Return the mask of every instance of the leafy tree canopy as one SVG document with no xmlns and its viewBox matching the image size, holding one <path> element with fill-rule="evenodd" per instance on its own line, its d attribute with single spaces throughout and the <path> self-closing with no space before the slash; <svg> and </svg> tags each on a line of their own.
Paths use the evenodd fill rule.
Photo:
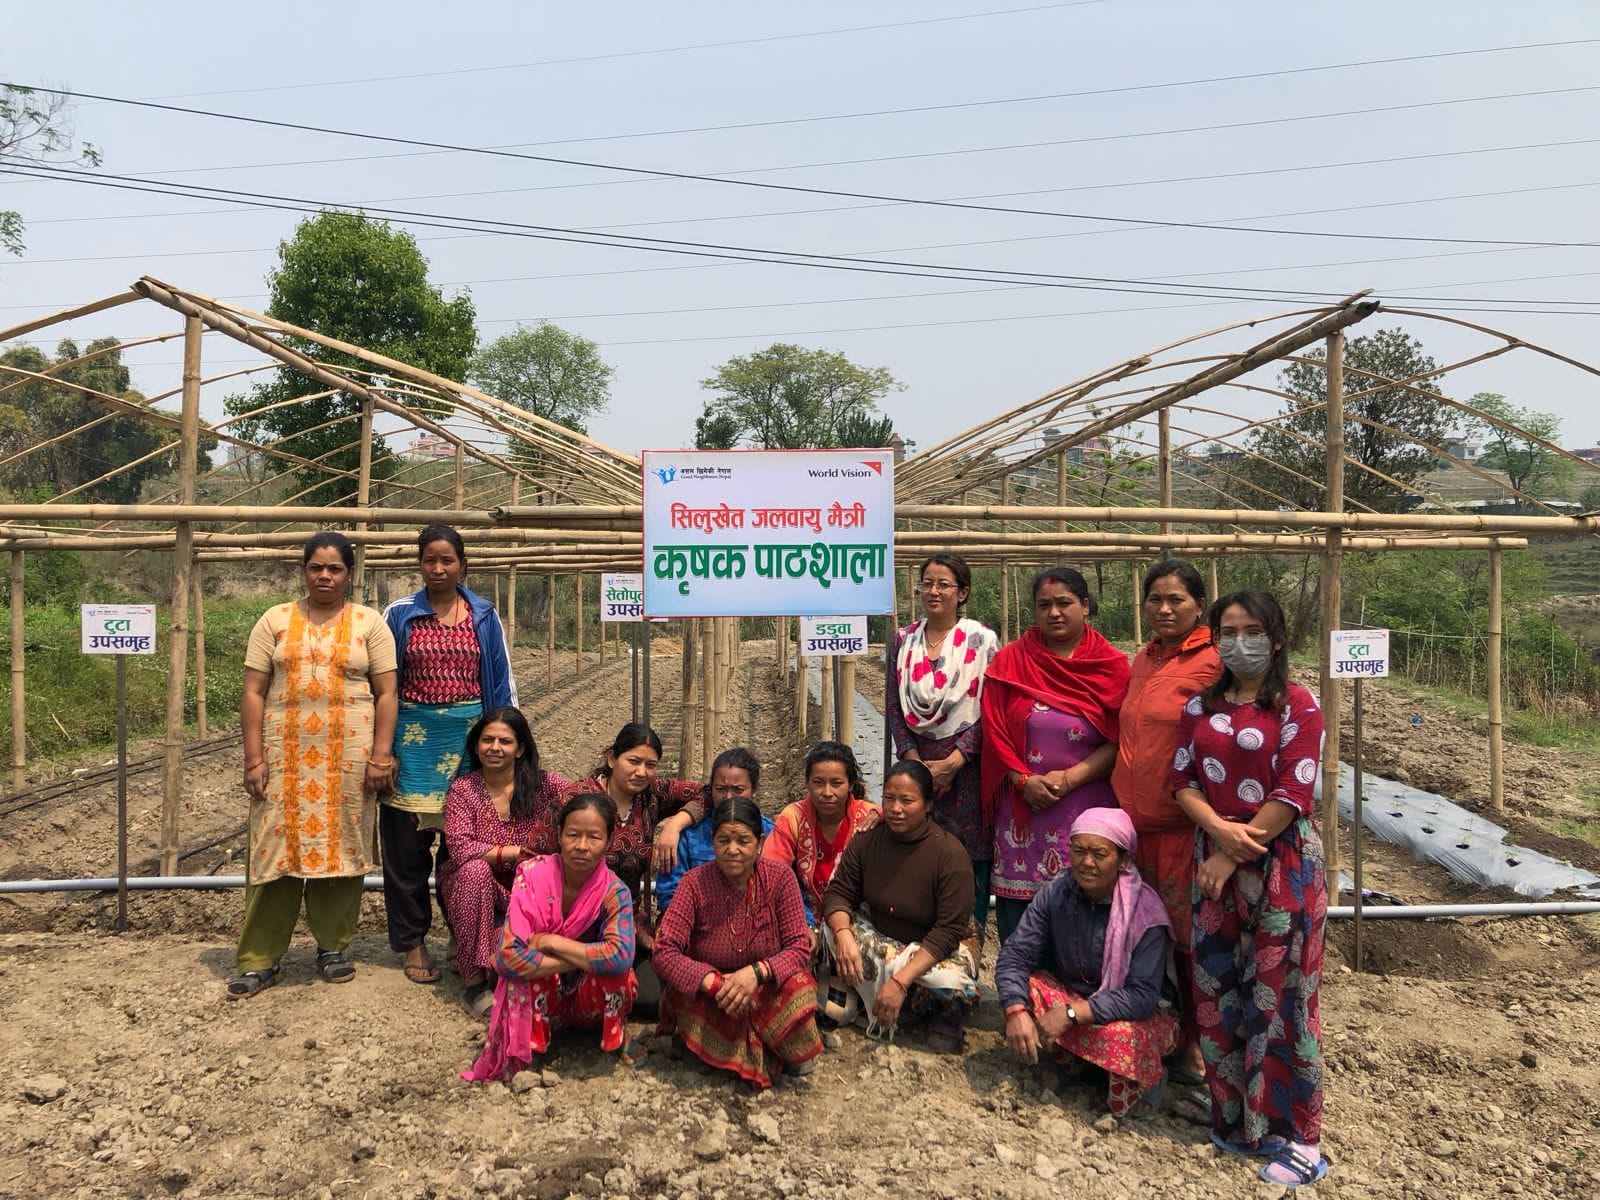
<svg viewBox="0 0 1600 1200">
<path fill-rule="evenodd" d="M 67 97 L 60 93 L 40 93 L 29 88 L 8 84 L 0 86 L 0 160 L 38 164 L 78 162 L 91 166 L 98 166 L 102 158 L 95 147 L 87 143 L 75 147 L 71 127 L 67 120 Z M 24 224 L 21 214 L 15 211 L 0 210 L 0 249 L 17 256 L 22 253 Z"/>
<path fill-rule="evenodd" d="M 1404 387 L 1385 384 L 1374 376 L 1436 391 L 1438 364 L 1423 351 L 1422 343 L 1398 329 L 1385 329 L 1346 343 L 1344 365 L 1346 457 L 1369 470 L 1346 465 L 1345 490 L 1347 505 L 1364 504 L 1379 511 L 1392 511 L 1403 506 L 1408 494 L 1372 472 L 1411 486 L 1436 465 L 1436 451 L 1451 431 L 1450 410 L 1433 399 Z M 1250 459 L 1242 469 L 1252 482 L 1307 509 L 1320 509 L 1326 498 L 1320 485 L 1326 476 L 1326 369 L 1321 361 L 1291 363 L 1280 376 L 1279 388 L 1294 399 L 1276 425 L 1259 428 L 1250 438 L 1250 449 L 1262 459 Z"/>
<path fill-rule="evenodd" d="M 520 326 L 482 348 L 471 363 L 471 381 L 483 390 L 508 403 L 580 433 L 587 433 L 587 419 L 604 411 L 609 402 L 609 386 L 614 369 L 603 361 L 595 343 L 543 320 L 530 329 Z"/>
<path fill-rule="evenodd" d="M 1467 402 L 1489 416 L 1516 427 L 1515 432 L 1477 418 L 1468 422 L 1469 431 L 1483 437 L 1485 449 L 1479 465 L 1504 472 L 1511 487 L 1522 493 L 1535 494 L 1542 489 L 1563 488 L 1570 482 L 1573 472 L 1571 461 L 1546 448 L 1541 442 L 1558 443 L 1561 421 L 1556 415 L 1515 406 L 1498 393 L 1477 393 Z"/>
<path fill-rule="evenodd" d="M 71 339 L 60 342 L 53 360 L 34 347 L 17 347 L 0 354 L 0 365 L 40 374 L 53 370 L 50 381 L 23 378 L 0 369 L 0 421 L 0 459 L 35 445 L 34 452 L 0 468 L 0 484 L 14 495 L 42 500 L 66 492 L 127 464 L 137 464 L 79 493 L 87 501 L 129 503 L 138 501 L 144 481 L 176 469 L 176 450 L 139 461 L 176 437 L 176 431 L 116 410 L 94 392 L 141 404 L 144 396 L 130 387 L 130 375 L 118 352 L 99 353 L 119 344 L 115 337 L 92 340 L 83 351 Z"/>
<path fill-rule="evenodd" d="M 878 411 L 878 404 L 891 392 L 904 388 L 886 368 L 857 366 L 841 353 L 776 343 L 764 350 L 728 361 L 700 385 L 713 393 L 696 422 L 696 446 L 705 449 L 724 449 L 742 445 L 763 448 L 815 448 L 886 445 L 893 433 L 893 420 Z"/>
<path fill-rule="evenodd" d="M 467 294 L 448 299 L 427 278 L 427 264 L 411 235 L 357 214 L 324 212 L 301 223 L 292 239 L 279 244 L 279 266 L 267 276 L 271 294 L 268 315 L 453 379 L 466 378 L 476 344 L 475 309 Z M 348 392 L 317 396 L 323 385 L 285 367 L 272 380 L 226 400 L 229 414 L 248 417 L 234 425 L 246 437 L 276 443 L 277 448 L 337 469 L 356 471 L 360 462 L 355 427 L 347 418 L 359 414 L 359 401 Z M 353 503 L 354 481 L 328 479 L 310 468 L 295 468 L 312 504 Z M 369 370 L 352 357 L 301 339 L 289 339 L 295 349 L 322 363 Z M 392 472 L 393 457 L 379 437 L 373 445 L 373 477 L 379 479 Z M 437 410 L 437 406 L 402 395 L 397 398 L 421 411 Z M 269 460 L 269 470 L 284 470 L 280 460 Z"/>
</svg>

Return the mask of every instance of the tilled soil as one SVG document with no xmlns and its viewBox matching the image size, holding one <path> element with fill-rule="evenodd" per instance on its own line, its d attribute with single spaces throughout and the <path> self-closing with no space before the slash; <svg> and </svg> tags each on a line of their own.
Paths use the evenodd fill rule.
<svg viewBox="0 0 1600 1200">
<path fill-rule="evenodd" d="M 134 894 L 128 935 L 107 933 L 115 902 L 104 896 L 0 898 L 0 1196 L 687 1197 L 1191 1197 L 1280 1195 L 1254 1179 L 1254 1165 L 1218 1155 L 1199 1129 L 1166 1116 L 1115 1124 L 1092 1085 L 1052 1098 L 1007 1056 L 992 992 L 987 994 L 964 1058 L 933 1055 L 911 1034 L 891 1048 L 844 1029 L 814 1075 L 759 1096 L 678 1058 L 658 1039 L 642 1067 L 621 1068 L 578 1037 L 559 1042 L 544 1074 L 484 1087 L 461 1082 L 483 1030 L 460 1010 L 455 976 L 430 989 L 406 982 L 386 944 L 378 899 L 371 896 L 352 954 L 361 966 L 351 985 L 334 987 L 313 979 L 310 942 L 297 939 L 281 985 L 243 1003 L 222 998 L 241 907 L 237 893 Z M 1365 974 L 1348 970 L 1349 925 L 1334 925 L 1322 1002 L 1328 1066 L 1325 1144 L 1334 1172 L 1309 1195 L 1359 1197 L 1600 1197 L 1600 1122 L 1592 1099 L 1600 1085 L 1600 929 L 1592 919 L 1368 924 Z M 626 660 L 591 661 L 574 677 L 571 652 L 558 656 L 553 690 L 538 655 L 517 656 L 523 696 L 547 764 L 569 775 L 586 771 L 628 711 Z M 111 790 L 105 785 L 5 821 L 0 874 L 107 874 L 115 861 Z M 1421 739 L 1409 703 L 1370 692 L 1368 739 L 1374 758 L 1431 787 L 1460 771 L 1467 803 L 1479 734 L 1447 713 L 1426 710 Z M 752 741 L 768 771 L 762 790 L 769 809 L 793 795 L 795 753 L 768 647 L 750 647 L 736 691 L 731 735 Z M 237 872 L 226 836 L 242 822 L 237 749 L 194 761 L 186 790 L 183 845 L 223 841 L 185 866 Z M 1369 883 L 1410 901 L 1467 897 L 1441 873 L 1371 840 Z M 1558 773 L 1538 786 L 1508 787 L 1508 800 L 1567 816 L 1583 763 L 1517 748 L 1508 755 L 1508 778 L 1534 767 Z M 655 657 L 656 719 L 673 758 L 677 659 L 663 646 Z M 135 862 L 154 855 L 159 778 L 134 786 Z"/>
</svg>

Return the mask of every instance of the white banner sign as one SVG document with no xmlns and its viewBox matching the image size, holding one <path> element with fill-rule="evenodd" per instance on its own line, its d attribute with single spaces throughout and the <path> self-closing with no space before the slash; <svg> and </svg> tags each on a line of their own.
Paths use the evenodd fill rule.
<svg viewBox="0 0 1600 1200">
<path fill-rule="evenodd" d="M 799 654 L 810 656 L 836 656 L 864 654 L 867 647 L 867 618 L 863 616 L 845 617 L 801 617 Z"/>
<path fill-rule="evenodd" d="M 637 622 L 643 619 L 643 576 L 639 574 L 601 573 L 601 622 Z"/>
<path fill-rule="evenodd" d="M 1389 629 L 1375 630 L 1347 630 L 1333 631 L 1331 635 L 1330 673 L 1332 678 L 1351 679 L 1387 677 L 1389 673 Z"/>
<path fill-rule="evenodd" d="M 644 609 L 653 617 L 778 616 L 800 612 L 826 616 L 893 611 L 893 453 L 887 450 L 798 450 L 794 451 L 645 451 L 643 457 Z"/>
<path fill-rule="evenodd" d="M 156 612 L 154 605 L 125 605 L 83 605 L 81 609 L 81 649 L 84 654 L 155 654 Z"/>
</svg>

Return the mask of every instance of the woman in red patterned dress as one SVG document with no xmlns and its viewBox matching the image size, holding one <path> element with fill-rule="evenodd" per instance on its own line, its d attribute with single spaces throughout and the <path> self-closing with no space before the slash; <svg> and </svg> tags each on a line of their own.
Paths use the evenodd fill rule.
<svg viewBox="0 0 1600 1200">
<path fill-rule="evenodd" d="M 653 965 L 663 984 L 659 1033 L 677 1033 L 692 1052 L 708 1065 L 733 1072 L 759 1090 L 772 1086 L 781 1071 L 807 1074 L 823 1049 L 815 1020 L 817 982 L 807 969 L 812 943 L 794 871 L 759 856 L 762 818 L 759 808 L 748 798 L 738 797 L 720 802 L 712 818 L 715 861 L 687 872 L 658 928 Z"/>
<path fill-rule="evenodd" d="M 774 821 L 774 829 L 762 848 L 763 858 L 791 867 L 798 881 L 809 922 L 820 924 L 822 898 L 834 870 L 853 836 L 876 825 L 880 810 L 865 800 L 865 784 L 851 748 L 835 741 L 821 741 L 812 748 L 803 762 L 807 796 L 785 807 Z"/>
</svg>

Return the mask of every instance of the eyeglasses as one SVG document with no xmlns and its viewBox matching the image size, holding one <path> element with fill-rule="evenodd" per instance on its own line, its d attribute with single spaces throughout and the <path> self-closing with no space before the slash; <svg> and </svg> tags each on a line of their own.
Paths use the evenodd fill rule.
<svg viewBox="0 0 1600 1200">
<path fill-rule="evenodd" d="M 959 590 L 959 585 L 949 581 L 925 581 L 920 582 L 919 591 L 926 593 L 941 593 Z"/>
</svg>

